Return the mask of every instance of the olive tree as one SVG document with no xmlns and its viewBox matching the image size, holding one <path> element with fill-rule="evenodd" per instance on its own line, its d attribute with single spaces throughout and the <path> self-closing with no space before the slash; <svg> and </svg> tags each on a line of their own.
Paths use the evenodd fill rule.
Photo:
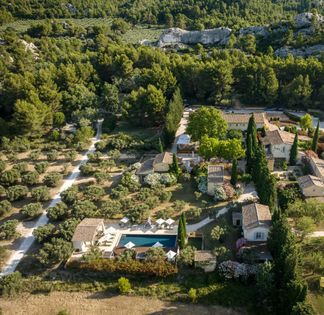
<svg viewBox="0 0 324 315">
<path fill-rule="evenodd" d="M 49 241 L 53 235 L 53 234 L 55 230 L 55 226 L 52 224 L 46 224 L 42 226 L 40 226 L 33 231 L 33 235 L 38 243 L 42 244 Z"/>
<path fill-rule="evenodd" d="M 52 221 L 57 221 L 66 219 L 70 217 L 71 215 L 71 211 L 64 202 L 59 202 L 53 207 L 48 208 L 47 213 L 48 218 Z"/>
<path fill-rule="evenodd" d="M 21 180 L 24 185 L 33 185 L 37 184 L 39 179 L 39 175 L 38 172 L 34 171 L 29 171 L 22 175 Z"/>
<path fill-rule="evenodd" d="M 11 210 L 12 206 L 10 202 L 7 200 L 3 200 L 1 201 L 0 202 L 0 216 L 1 216 L 7 213 Z"/>
<path fill-rule="evenodd" d="M 7 221 L 1 225 L 0 226 L 0 240 L 9 240 L 17 238 L 19 234 L 17 233 L 16 229 L 18 225 L 18 220 L 9 220 Z"/>
<path fill-rule="evenodd" d="M 4 171 L 0 176 L 0 184 L 7 187 L 15 184 L 18 183 L 18 182 L 20 178 L 20 173 L 19 171 L 15 169 L 11 169 L 11 170 Z"/>
<path fill-rule="evenodd" d="M 49 187 L 56 187 L 63 178 L 62 174 L 61 174 L 57 172 L 51 172 L 46 175 L 45 174 L 44 180 L 44 184 Z"/>
<path fill-rule="evenodd" d="M 46 186 L 40 186 L 33 189 L 32 188 L 31 194 L 32 198 L 37 201 L 46 201 L 50 199 L 50 191 L 48 187 Z"/>
<path fill-rule="evenodd" d="M 36 171 L 40 174 L 46 173 L 45 172 L 48 167 L 49 167 L 49 163 L 46 161 L 42 161 L 44 162 L 40 162 L 36 164 L 35 165 L 34 167 Z"/>
<path fill-rule="evenodd" d="M 36 203 L 31 203 L 24 206 L 22 208 L 19 212 L 26 216 L 30 218 L 36 217 L 42 213 L 42 204 L 38 202 Z"/>
<path fill-rule="evenodd" d="M 7 192 L 7 196 L 10 201 L 14 201 L 22 199 L 26 197 L 28 193 L 28 188 L 25 186 L 20 185 L 16 185 L 8 188 Z"/>
</svg>

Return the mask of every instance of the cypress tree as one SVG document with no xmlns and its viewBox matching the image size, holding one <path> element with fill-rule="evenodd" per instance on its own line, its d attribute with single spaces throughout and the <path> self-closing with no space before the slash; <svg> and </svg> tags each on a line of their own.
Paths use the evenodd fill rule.
<svg viewBox="0 0 324 315">
<path fill-rule="evenodd" d="M 247 139 L 246 150 L 246 173 L 247 173 L 251 174 L 252 170 L 253 159 L 254 155 L 252 143 L 252 135 L 249 135 Z"/>
<path fill-rule="evenodd" d="M 182 249 L 185 247 L 186 241 L 186 223 L 184 214 L 183 212 L 180 216 L 178 227 L 178 237 L 177 235 L 178 240 L 178 244 L 181 250 Z"/>
<path fill-rule="evenodd" d="M 181 174 L 181 170 L 179 166 L 177 157 L 175 153 L 173 153 L 173 157 L 172 164 L 170 166 L 170 172 L 174 174 L 176 176 L 177 180 Z"/>
<path fill-rule="evenodd" d="M 311 149 L 315 152 L 317 152 L 317 149 L 319 137 L 319 120 L 317 124 L 317 125 L 312 141 Z"/>
<path fill-rule="evenodd" d="M 253 161 L 258 146 L 257 135 L 257 130 L 255 121 L 254 114 L 252 114 L 249 120 L 248 125 L 246 137 L 246 172 L 251 174 L 253 165 Z"/>
<path fill-rule="evenodd" d="M 297 161 L 298 147 L 298 133 L 296 132 L 293 144 L 291 148 L 289 162 L 289 164 L 293 166 L 294 164 L 295 166 Z"/>
<path fill-rule="evenodd" d="M 164 151 L 163 145 L 160 137 L 159 139 L 158 148 L 160 153 L 163 153 Z"/>
<path fill-rule="evenodd" d="M 230 182 L 233 186 L 235 186 L 237 182 L 237 161 L 235 158 L 232 163 L 231 179 Z"/>
</svg>

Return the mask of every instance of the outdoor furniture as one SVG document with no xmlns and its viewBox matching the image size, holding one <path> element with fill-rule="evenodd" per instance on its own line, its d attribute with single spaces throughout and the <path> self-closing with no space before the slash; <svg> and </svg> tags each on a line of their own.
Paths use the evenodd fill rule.
<svg viewBox="0 0 324 315">
<path fill-rule="evenodd" d="M 108 233 L 112 235 L 116 235 L 116 230 L 117 232 L 116 228 L 115 228 L 111 226 L 106 230 L 107 232 Z"/>
<path fill-rule="evenodd" d="M 163 247 L 163 244 L 159 243 L 161 242 L 157 242 L 151 247 Z"/>
<path fill-rule="evenodd" d="M 169 229 L 172 229 L 173 227 L 173 223 L 176 221 L 170 218 L 165 221 L 165 222 L 168 226 Z"/>
<path fill-rule="evenodd" d="M 158 227 L 162 227 L 165 222 L 165 220 L 161 218 L 160 218 L 156 220 L 156 222 L 158 226 Z"/>
<path fill-rule="evenodd" d="M 176 255 L 177 255 L 177 253 L 171 250 L 169 250 L 166 254 L 167 258 L 169 261 L 173 261 L 174 260 Z"/>
<path fill-rule="evenodd" d="M 123 246 L 126 247 L 128 249 L 130 249 L 134 247 L 136 245 L 134 243 L 130 242 L 129 242 Z"/>
<path fill-rule="evenodd" d="M 126 217 L 125 217 L 121 219 L 120 222 L 121 225 L 124 226 L 129 222 L 129 219 Z"/>
</svg>

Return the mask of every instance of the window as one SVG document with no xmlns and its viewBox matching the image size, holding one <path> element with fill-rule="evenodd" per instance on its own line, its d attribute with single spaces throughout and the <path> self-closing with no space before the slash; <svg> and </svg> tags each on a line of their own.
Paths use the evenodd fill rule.
<svg viewBox="0 0 324 315">
<path fill-rule="evenodd" d="M 255 235 L 255 240 L 263 240 L 264 238 L 264 233 L 262 232 L 256 232 Z"/>
</svg>

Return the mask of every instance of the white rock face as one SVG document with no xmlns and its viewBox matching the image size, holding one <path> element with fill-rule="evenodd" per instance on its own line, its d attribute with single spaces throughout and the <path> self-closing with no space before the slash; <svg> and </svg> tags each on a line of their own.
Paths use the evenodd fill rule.
<svg viewBox="0 0 324 315">
<path fill-rule="evenodd" d="M 178 28 L 171 28 L 165 31 L 160 37 L 158 42 L 158 46 L 161 47 L 170 46 L 178 44 L 197 44 L 199 43 L 205 45 L 226 45 L 230 36 L 232 32 L 231 28 L 219 27 L 221 28 L 209 29 L 201 31 L 188 31 Z"/>
<path fill-rule="evenodd" d="M 275 55 L 279 57 L 286 57 L 290 54 L 297 57 L 299 57 L 320 56 L 323 52 L 324 54 L 324 45 L 313 45 L 315 46 L 311 46 L 303 48 L 297 48 L 297 49 L 285 46 L 276 50 Z"/>
<path fill-rule="evenodd" d="M 21 42 L 25 47 L 25 51 L 27 51 L 31 52 L 34 58 L 37 59 L 38 59 L 39 55 L 37 51 L 38 51 L 38 49 L 35 45 L 35 44 L 31 42 L 32 43 L 29 43 L 24 40 L 20 40 Z"/>
</svg>

